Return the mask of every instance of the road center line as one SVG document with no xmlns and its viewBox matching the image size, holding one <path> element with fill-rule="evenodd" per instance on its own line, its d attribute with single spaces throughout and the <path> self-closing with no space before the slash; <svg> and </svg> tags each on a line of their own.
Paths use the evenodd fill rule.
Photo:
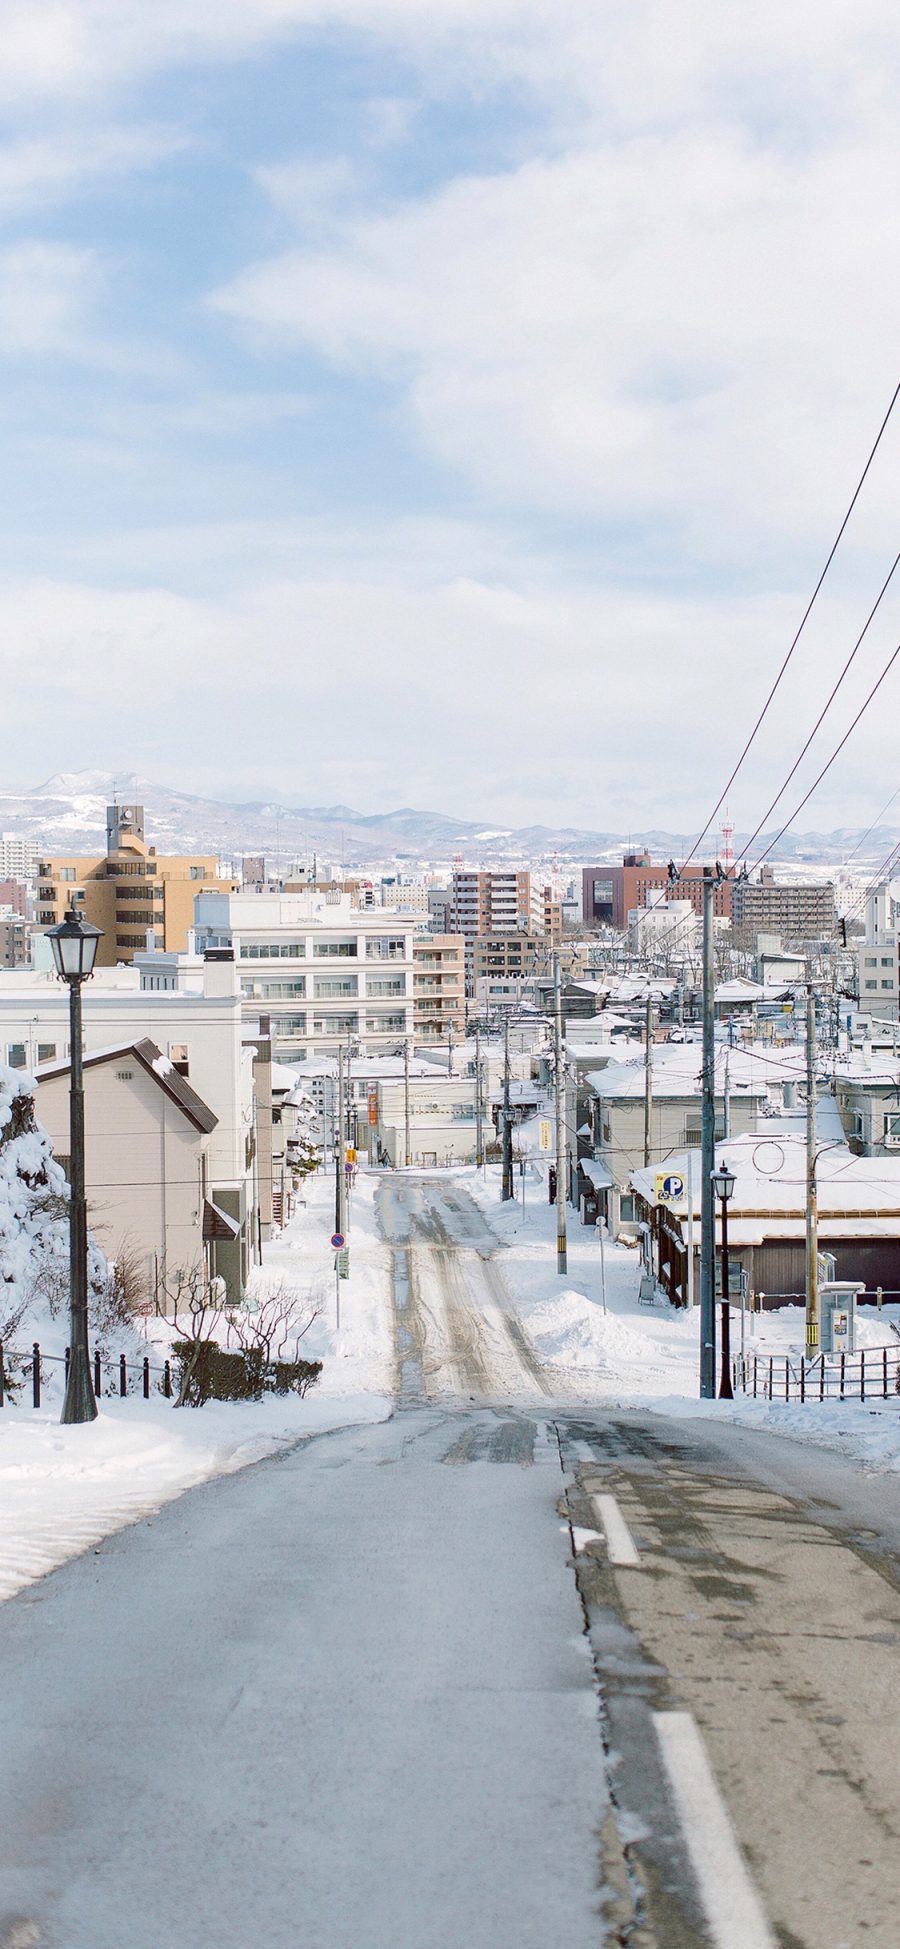
<svg viewBox="0 0 900 1949">
<path fill-rule="evenodd" d="M 775 1939 L 767 1923 L 758 1896 L 745 1865 L 729 1815 L 715 1779 L 699 1729 L 690 1713 L 673 1711 L 652 1714 L 687 1847 L 712 1936 L 719 1949 L 775 1949 Z"/>
<path fill-rule="evenodd" d="M 612 1494 L 598 1494 L 592 1495 L 591 1500 L 606 1537 L 609 1561 L 615 1565 L 627 1567 L 641 1567 L 641 1559 L 615 1498 Z"/>
</svg>

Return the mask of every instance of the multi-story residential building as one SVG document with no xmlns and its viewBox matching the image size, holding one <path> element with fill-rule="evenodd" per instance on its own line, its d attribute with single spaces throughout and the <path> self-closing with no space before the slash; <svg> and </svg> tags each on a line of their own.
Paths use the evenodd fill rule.
<svg viewBox="0 0 900 1949">
<path fill-rule="evenodd" d="M 380 903 L 383 908 L 408 911 L 425 916 L 429 915 L 429 890 L 423 880 L 413 880 L 390 876 L 380 879 Z"/>
<path fill-rule="evenodd" d="M 246 1021 L 252 1026 L 263 1010 L 270 1018 L 274 1054 L 279 1061 L 292 1062 L 332 1052 L 340 1041 L 373 1053 L 386 1052 L 414 1035 L 414 944 L 418 922 L 414 916 L 356 907 L 348 894 L 244 892 L 200 892 L 195 904 L 195 938 L 197 949 L 229 948 L 234 951 Z"/>
<path fill-rule="evenodd" d="M 530 872 L 524 869 L 494 870 L 489 869 L 469 870 L 458 868 L 453 871 L 451 893 L 451 931 L 463 934 L 468 941 L 480 935 L 514 932 L 520 929 L 532 930 L 532 889 Z"/>
<path fill-rule="evenodd" d="M 30 839 L 8 832 L 0 835 L 0 880 L 11 878 L 26 880 L 32 876 L 36 868 L 39 855 L 38 843 Z"/>
<path fill-rule="evenodd" d="M 703 895 L 701 881 L 704 869 L 701 863 L 692 863 L 685 880 L 673 887 L 666 864 L 653 864 L 645 853 L 625 854 L 622 866 L 591 866 L 583 869 L 583 920 L 588 927 L 608 925 L 619 930 L 625 930 L 629 911 L 647 907 L 648 895 L 661 890 L 676 893 L 678 898 L 689 899 L 697 914 L 702 913 Z M 733 880 L 717 880 L 714 898 L 714 915 L 727 918 L 732 914 Z"/>
<path fill-rule="evenodd" d="M 776 932 L 787 942 L 814 941 L 832 933 L 835 923 L 834 886 L 830 883 L 800 885 L 775 882 L 773 869 L 765 865 L 761 870 L 759 880 L 734 881 L 731 907 L 735 945 L 753 946 L 758 932 Z"/>
<path fill-rule="evenodd" d="M 17 914 L 0 910 L 0 967 L 9 969 L 24 966 L 28 963 L 30 950 L 31 923 Z"/>
<path fill-rule="evenodd" d="M 497 981 L 518 980 L 535 972 L 548 969 L 552 948 L 546 936 L 539 933 L 493 933 L 476 937 L 472 944 L 472 970 L 475 984 L 490 979 Z"/>
<path fill-rule="evenodd" d="M 895 940 L 866 944 L 857 954 L 857 985 L 861 1012 L 871 1017 L 893 1021 L 898 1020 L 898 1006 L 900 1002 L 900 952 Z"/>
<path fill-rule="evenodd" d="M 0 880 L 0 909 L 8 910 L 15 915 L 26 917 L 28 910 L 28 889 L 25 880 L 10 877 Z"/>
<path fill-rule="evenodd" d="M 415 1047 L 426 1047 L 432 1044 L 461 1039 L 465 1032 L 465 942 L 461 935 L 427 934 L 413 938 L 413 1018 Z"/>
<path fill-rule="evenodd" d="M 104 859 L 43 854 L 38 861 L 36 916 L 38 926 L 45 929 L 60 922 L 70 904 L 102 931 L 96 965 L 129 964 L 146 946 L 150 929 L 158 946 L 170 951 L 184 949 L 193 920 L 193 902 L 198 889 L 209 888 L 219 891 L 237 889 L 238 881 L 219 877 L 214 856 L 161 856 L 145 841 L 143 807 L 116 805 L 107 808 L 107 850 Z"/>
</svg>

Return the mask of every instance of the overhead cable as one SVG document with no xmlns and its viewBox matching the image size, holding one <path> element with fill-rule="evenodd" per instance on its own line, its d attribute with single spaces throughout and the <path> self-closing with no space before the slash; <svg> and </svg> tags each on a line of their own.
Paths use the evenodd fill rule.
<svg viewBox="0 0 900 1949">
<path fill-rule="evenodd" d="M 705 825 L 683 862 L 683 868 L 694 858 L 726 799 L 752 746 L 782 681 L 842 539 L 870 469 L 900 393 L 900 382 L 898 382 L 843 519 L 797 629 L 759 714 L 731 773 Z"/>
</svg>

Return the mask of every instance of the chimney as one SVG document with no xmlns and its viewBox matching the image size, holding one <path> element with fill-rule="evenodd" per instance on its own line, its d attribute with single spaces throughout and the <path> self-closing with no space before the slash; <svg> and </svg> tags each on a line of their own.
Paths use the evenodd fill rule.
<svg viewBox="0 0 900 1949">
<path fill-rule="evenodd" d="M 204 954 L 203 973 L 203 992 L 206 997 L 212 999 L 233 997 L 239 993 L 233 949 L 229 948 L 225 949 L 208 949 Z"/>
</svg>

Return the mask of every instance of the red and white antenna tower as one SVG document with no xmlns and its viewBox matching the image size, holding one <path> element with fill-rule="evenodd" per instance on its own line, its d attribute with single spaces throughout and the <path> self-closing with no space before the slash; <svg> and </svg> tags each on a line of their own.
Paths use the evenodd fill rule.
<svg viewBox="0 0 900 1949">
<path fill-rule="evenodd" d="M 733 872 L 734 864 L 733 841 L 734 835 L 734 826 L 728 809 L 726 806 L 721 830 L 723 843 L 722 863 L 726 876 L 730 876 Z"/>
</svg>

